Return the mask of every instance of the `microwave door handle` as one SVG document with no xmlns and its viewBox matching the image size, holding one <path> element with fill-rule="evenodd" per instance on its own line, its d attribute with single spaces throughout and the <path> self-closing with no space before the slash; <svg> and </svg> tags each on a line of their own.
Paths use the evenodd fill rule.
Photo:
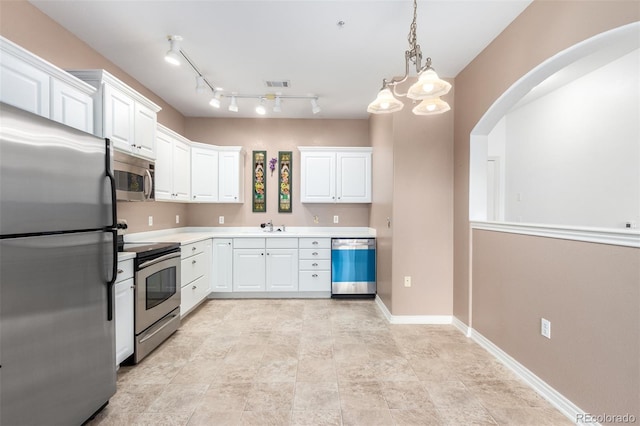
<svg viewBox="0 0 640 426">
<path fill-rule="evenodd" d="M 149 170 L 150 169 L 145 169 L 149 184 L 148 185 L 148 191 L 144 191 L 144 198 L 148 200 L 151 196 L 153 189 L 153 181 L 152 176 Z M 145 185 L 145 189 L 147 189 L 147 185 Z"/>
</svg>

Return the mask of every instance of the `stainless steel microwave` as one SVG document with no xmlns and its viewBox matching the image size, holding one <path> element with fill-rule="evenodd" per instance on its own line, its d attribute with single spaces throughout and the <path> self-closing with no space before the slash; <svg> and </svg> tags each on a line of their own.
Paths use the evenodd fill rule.
<svg viewBox="0 0 640 426">
<path fill-rule="evenodd" d="M 130 201 L 153 201 L 155 198 L 154 194 L 155 190 L 154 183 L 154 162 L 133 156 L 115 150 L 113 161 L 113 169 L 116 185 L 116 196 L 117 200 Z"/>
</svg>

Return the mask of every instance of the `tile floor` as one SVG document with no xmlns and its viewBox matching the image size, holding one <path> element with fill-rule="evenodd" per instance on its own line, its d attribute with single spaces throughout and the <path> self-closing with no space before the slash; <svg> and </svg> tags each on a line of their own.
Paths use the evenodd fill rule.
<svg viewBox="0 0 640 426">
<path fill-rule="evenodd" d="M 209 300 L 186 318 L 179 331 L 137 366 L 119 368 L 118 391 L 109 404 L 90 425 L 411 425 L 568 425 L 573 424 L 485 351 L 452 326 L 414 325 L 390 325 L 372 300 Z"/>
</svg>

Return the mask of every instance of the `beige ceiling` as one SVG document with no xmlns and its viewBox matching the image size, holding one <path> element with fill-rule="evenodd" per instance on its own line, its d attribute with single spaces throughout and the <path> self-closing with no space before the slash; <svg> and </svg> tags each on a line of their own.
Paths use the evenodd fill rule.
<svg viewBox="0 0 640 426">
<path fill-rule="evenodd" d="M 229 95 L 233 92 L 251 95 L 279 93 L 294 96 L 317 95 L 322 112 L 312 115 L 309 100 L 284 99 L 281 113 L 271 112 L 269 101 L 267 117 L 298 118 L 367 118 L 366 106 L 375 97 L 383 78 L 404 74 L 404 52 L 409 46 L 407 38 L 413 14 L 412 2 L 403 0 L 369 1 L 267 1 L 167 1 L 31 0 L 33 4 L 188 117 L 255 117 L 256 99 L 238 99 L 239 113 L 228 112 L 229 98 L 224 96 L 220 110 L 207 105 L 212 94 L 197 94 L 195 90 L 195 72 L 185 64 L 178 68 L 170 66 L 162 59 L 169 46 L 166 35 L 175 34 L 183 37 L 182 47 L 208 80 Z M 434 67 L 441 77 L 453 78 L 527 7 L 531 0 L 440 0 L 418 1 L 417 40 L 425 56 L 432 57 Z M 291 88 L 270 89 L 265 84 L 265 80 L 289 80 Z"/>
</svg>

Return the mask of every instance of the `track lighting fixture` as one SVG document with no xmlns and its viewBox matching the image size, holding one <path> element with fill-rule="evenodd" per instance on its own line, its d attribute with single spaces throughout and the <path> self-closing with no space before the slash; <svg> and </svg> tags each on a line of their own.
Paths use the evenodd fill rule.
<svg viewBox="0 0 640 426">
<path fill-rule="evenodd" d="M 404 96 L 416 100 L 423 100 L 420 104 L 413 108 L 412 112 L 417 115 L 427 115 L 443 113 L 450 110 L 450 106 L 439 97 L 448 93 L 451 88 L 451 84 L 439 78 L 435 71 L 431 66 L 431 58 L 426 58 L 426 64 L 422 68 L 422 55 L 420 47 L 416 41 L 417 23 L 417 1 L 413 0 L 414 13 L 408 37 L 410 49 L 405 52 L 405 75 L 401 78 L 383 79 L 382 87 L 375 100 L 368 105 L 367 111 L 376 114 L 392 113 L 403 109 L 404 104 L 393 96 Z M 411 86 L 407 93 L 396 93 L 397 85 L 408 80 L 410 61 L 415 65 L 419 80 Z"/>
<path fill-rule="evenodd" d="M 170 48 L 165 55 L 165 61 L 173 65 L 177 66 L 181 64 L 181 59 L 180 42 L 182 41 L 182 37 L 177 35 L 171 35 L 167 37 L 170 44 Z"/>
<path fill-rule="evenodd" d="M 273 112 L 282 112 L 282 99 L 305 99 L 311 101 L 312 111 L 315 115 L 321 111 L 317 101 L 319 96 L 313 95 L 308 95 L 304 96 L 276 94 L 272 93 L 262 94 L 240 94 L 236 92 L 229 94 L 225 94 L 222 88 L 214 86 L 200 71 L 195 64 L 181 47 L 180 42 L 184 40 L 181 36 L 175 35 L 170 35 L 166 37 L 170 43 L 170 48 L 165 57 L 167 61 L 178 66 L 183 58 L 196 74 L 196 92 L 200 94 L 210 91 L 214 94 L 209 103 L 212 107 L 217 109 L 221 107 L 222 98 L 229 97 L 231 98 L 228 110 L 232 112 L 238 112 L 239 108 L 237 103 L 237 99 L 242 98 L 259 99 L 260 103 L 256 108 L 256 112 L 260 115 L 265 115 L 267 111 L 266 106 L 266 101 L 274 101 Z"/>
</svg>

